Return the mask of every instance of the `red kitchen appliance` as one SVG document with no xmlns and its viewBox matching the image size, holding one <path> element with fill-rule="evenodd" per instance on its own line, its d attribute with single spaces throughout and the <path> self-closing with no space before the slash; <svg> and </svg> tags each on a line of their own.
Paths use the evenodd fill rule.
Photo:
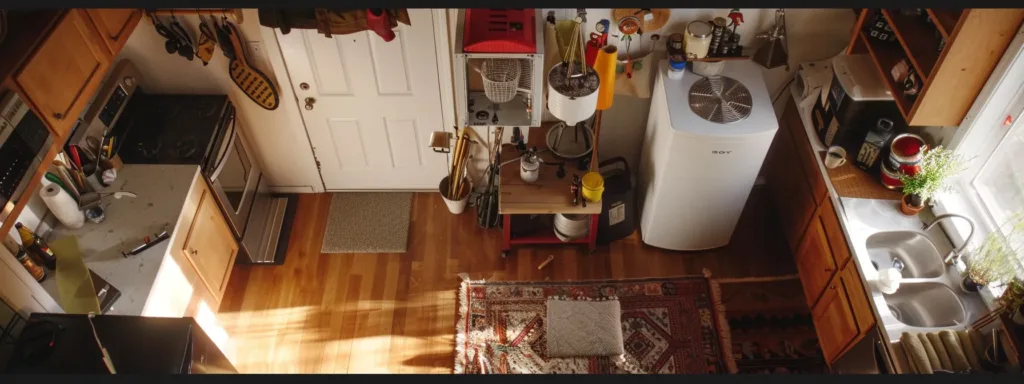
<svg viewBox="0 0 1024 384">
<path fill-rule="evenodd" d="M 537 18 L 535 9 L 466 9 L 463 33 L 463 48 L 464 52 L 481 53 L 537 53 L 537 30 L 536 26 Z"/>
</svg>

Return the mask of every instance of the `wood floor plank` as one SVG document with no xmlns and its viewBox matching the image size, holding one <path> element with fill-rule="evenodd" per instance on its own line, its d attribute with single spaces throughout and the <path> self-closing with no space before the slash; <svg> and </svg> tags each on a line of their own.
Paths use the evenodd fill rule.
<svg viewBox="0 0 1024 384">
<path fill-rule="evenodd" d="M 795 267 L 764 190 L 754 189 L 730 245 L 719 249 L 697 252 L 666 251 L 644 245 L 638 233 L 601 247 L 593 254 L 578 246 L 517 247 L 506 260 L 500 257 L 501 229 L 479 229 L 472 209 L 461 215 L 451 215 L 436 193 L 415 193 L 411 209 L 408 251 L 403 254 L 321 254 L 320 250 L 332 194 L 305 194 L 300 196 L 285 262 L 279 266 L 235 266 L 217 317 L 238 349 L 233 362 L 240 372 L 267 372 L 350 373 L 363 372 L 422 373 L 451 373 L 454 357 L 458 273 L 464 273 L 475 279 L 502 280 L 563 280 L 614 279 L 698 274 L 707 267 L 719 278 L 795 274 Z M 556 259 L 541 271 L 536 268 L 550 254 Z"/>
</svg>

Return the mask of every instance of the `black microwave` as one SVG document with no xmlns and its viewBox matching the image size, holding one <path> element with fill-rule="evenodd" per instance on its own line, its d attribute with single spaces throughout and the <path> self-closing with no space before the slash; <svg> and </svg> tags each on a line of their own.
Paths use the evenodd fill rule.
<svg viewBox="0 0 1024 384">
<path fill-rule="evenodd" d="M 7 93 L 0 101 L 0 202 L 3 206 L 0 222 L 6 221 L 16 203 L 22 198 L 28 198 L 23 195 L 35 171 L 42 163 L 53 142 L 53 138 L 46 126 L 30 109 L 16 92 Z"/>
</svg>

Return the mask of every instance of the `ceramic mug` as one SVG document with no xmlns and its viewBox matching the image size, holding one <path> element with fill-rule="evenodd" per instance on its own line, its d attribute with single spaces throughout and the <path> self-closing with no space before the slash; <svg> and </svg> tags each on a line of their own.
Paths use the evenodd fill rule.
<svg viewBox="0 0 1024 384">
<path fill-rule="evenodd" d="M 845 164 L 846 162 L 846 153 L 845 149 L 839 146 L 833 146 L 828 149 L 825 158 L 824 163 L 827 168 L 832 169 L 836 168 Z"/>
</svg>

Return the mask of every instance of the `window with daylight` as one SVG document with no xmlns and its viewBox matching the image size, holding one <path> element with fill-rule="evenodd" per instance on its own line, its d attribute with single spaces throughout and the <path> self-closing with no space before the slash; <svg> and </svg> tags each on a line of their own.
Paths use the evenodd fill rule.
<svg viewBox="0 0 1024 384">
<path fill-rule="evenodd" d="M 973 207 L 980 232 L 975 234 L 974 243 L 979 244 L 989 232 L 994 231 L 1002 235 L 1012 248 L 1017 250 L 1018 262 L 1016 274 L 1024 279 L 1024 230 L 1013 231 L 1014 224 L 1020 224 L 1024 215 L 1024 29 L 1022 29 L 1007 50 L 972 110 L 961 126 L 954 144 L 955 150 L 970 160 L 967 170 L 961 174 L 959 189 Z"/>
</svg>

